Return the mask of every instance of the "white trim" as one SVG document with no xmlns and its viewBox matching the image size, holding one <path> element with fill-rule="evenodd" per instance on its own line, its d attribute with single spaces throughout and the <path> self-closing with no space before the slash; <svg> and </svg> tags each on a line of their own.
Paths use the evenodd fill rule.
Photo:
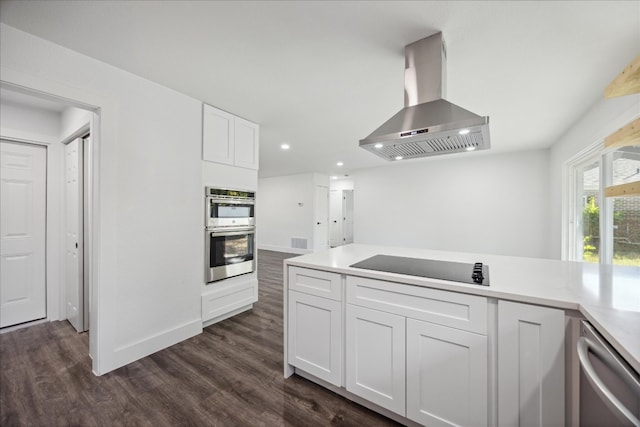
<svg viewBox="0 0 640 427">
<path fill-rule="evenodd" d="M 0 127 L 0 136 L 4 139 L 12 140 L 17 142 L 21 142 L 33 144 L 38 145 L 49 145 L 57 143 L 58 139 L 52 136 L 31 132 L 13 129 L 4 127 Z"/>
<path fill-rule="evenodd" d="M 562 200 L 562 260 L 566 260 L 581 261 L 575 259 L 576 251 L 576 240 L 577 224 L 575 224 L 576 214 L 576 208 L 577 188 L 575 178 L 576 170 L 586 162 L 598 156 L 602 151 L 604 147 L 602 139 L 594 142 L 563 163 L 562 168 L 563 179 Z"/>
<path fill-rule="evenodd" d="M 202 332 L 202 318 L 197 318 L 185 324 L 165 330 L 145 339 L 119 347 L 114 350 L 114 368 L 122 366 L 142 358 L 192 337 Z"/>
<path fill-rule="evenodd" d="M 613 120 L 598 133 L 598 137 L 590 144 L 562 164 L 562 194 L 561 207 L 562 211 L 561 238 L 561 260 L 583 261 L 575 258 L 577 253 L 576 243 L 577 229 L 574 223 L 577 214 L 576 210 L 577 190 L 575 178 L 576 170 L 587 162 L 597 158 L 600 166 L 600 188 L 598 201 L 600 208 L 600 263 L 611 263 L 613 259 L 613 247 L 609 242 L 608 236 L 613 236 L 613 222 L 608 220 L 613 217 L 613 201 L 604 197 L 604 188 L 610 184 L 611 176 L 611 167 L 606 160 L 615 149 L 608 149 L 604 147 L 604 138 L 616 129 L 640 117 L 637 105 L 635 105 L 625 111 Z"/>
<path fill-rule="evenodd" d="M 207 320 L 202 323 L 202 327 L 203 329 L 214 324 L 226 319 L 234 316 L 241 313 L 252 309 L 254 304 L 249 304 L 233 310 L 223 315 Z"/>
<path fill-rule="evenodd" d="M 65 145 L 78 138 L 83 137 L 91 133 L 91 121 L 87 121 L 76 129 L 76 130 L 70 133 L 68 137 L 61 138 L 60 142 Z"/>
</svg>

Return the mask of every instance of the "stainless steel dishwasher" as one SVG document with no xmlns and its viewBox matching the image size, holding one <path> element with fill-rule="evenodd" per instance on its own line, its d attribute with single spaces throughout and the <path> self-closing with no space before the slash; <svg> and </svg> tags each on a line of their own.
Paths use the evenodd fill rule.
<svg viewBox="0 0 640 427">
<path fill-rule="evenodd" d="M 640 382 L 638 373 L 633 370 L 588 322 L 583 321 L 581 325 L 581 335 L 576 346 L 581 367 L 580 374 L 580 416 L 579 425 L 587 427 L 640 426 Z"/>
</svg>

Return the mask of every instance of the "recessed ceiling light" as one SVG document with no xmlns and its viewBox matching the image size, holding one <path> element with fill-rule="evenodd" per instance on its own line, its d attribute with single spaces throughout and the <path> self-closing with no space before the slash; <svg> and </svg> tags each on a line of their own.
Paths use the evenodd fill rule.
<svg viewBox="0 0 640 427">
<path fill-rule="evenodd" d="M 331 176 L 332 181 L 333 180 L 337 180 L 339 178 L 336 176 Z"/>
<path fill-rule="evenodd" d="M 384 146 L 383 145 L 382 143 L 376 143 L 374 146 L 374 148 L 379 149 L 380 149 Z"/>
<path fill-rule="evenodd" d="M 397 156 L 396 155 L 395 160 L 402 160 L 403 158 L 403 156 Z"/>
<path fill-rule="evenodd" d="M 465 149 L 468 151 L 473 151 L 477 148 L 474 146 L 470 146 Z"/>
<path fill-rule="evenodd" d="M 471 131 L 468 129 L 463 129 L 459 131 L 460 136 L 461 135 L 465 135 L 469 133 Z"/>
<path fill-rule="evenodd" d="M 341 161 L 340 161 L 335 164 L 338 166 L 342 166 L 345 164 Z"/>
<path fill-rule="evenodd" d="M 283 150 L 288 150 L 290 149 L 290 145 L 285 143 L 281 144 L 280 148 Z"/>
</svg>

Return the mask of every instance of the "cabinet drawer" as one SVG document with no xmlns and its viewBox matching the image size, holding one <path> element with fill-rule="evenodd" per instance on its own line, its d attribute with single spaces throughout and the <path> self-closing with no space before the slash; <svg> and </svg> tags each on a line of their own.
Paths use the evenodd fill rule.
<svg viewBox="0 0 640 427">
<path fill-rule="evenodd" d="M 288 277 L 289 289 L 338 301 L 342 301 L 342 292 L 341 275 L 336 273 L 303 268 L 291 266 L 288 271 L 289 273 Z"/>
<path fill-rule="evenodd" d="M 482 297 L 416 286 L 352 276 L 347 276 L 347 302 L 353 304 L 401 315 L 412 318 L 481 334 L 487 334 L 487 314 L 488 306 L 486 297 Z"/>
<path fill-rule="evenodd" d="M 201 310 L 203 322 L 225 315 L 237 309 L 254 303 L 258 301 L 257 286 L 257 282 L 253 281 L 244 283 L 227 285 L 227 284 L 214 285 L 212 290 L 202 294 L 201 303 Z"/>
</svg>

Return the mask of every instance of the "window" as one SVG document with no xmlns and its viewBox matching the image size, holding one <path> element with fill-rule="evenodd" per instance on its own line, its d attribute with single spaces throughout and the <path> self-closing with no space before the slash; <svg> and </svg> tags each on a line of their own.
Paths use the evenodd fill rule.
<svg viewBox="0 0 640 427">
<path fill-rule="evenodd" d="M 640 266 L 640 196 L 612 197 L 604 197 L 606 187 L 640 180 L 640 147 L 624 147 L 613 151 L 604 149 L 602 143 L 595 145 L 568 163 L 567 168 L 570 183 L 568 208 L 565 212 L 565 238 L 564 258 L 578 261 Z"/>
</svg>

